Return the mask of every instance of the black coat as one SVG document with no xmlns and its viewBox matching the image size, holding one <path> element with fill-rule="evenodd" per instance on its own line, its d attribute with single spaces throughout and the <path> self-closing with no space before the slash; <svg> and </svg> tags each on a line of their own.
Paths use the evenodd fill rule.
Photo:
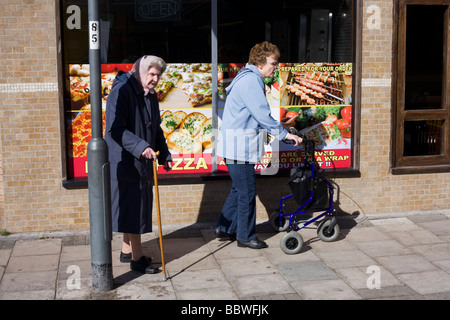
<svg viewBox="0 0 450 320">
<path fill-rule="evenodd" d="M 161 123 L 159 105 L 156 94 L 148 94 L 145 98 L 143 88 L 133 75 L 119 72 L 114 80 L 111 91 L 107 98 L 106 111 L 106 118 L 105 139 L 108 146 L 108 154 L 111 172 L 111 199 L 113 231 L 118 232 L 140 234 L 152 231 L 152 208 L 153 162 L 141 157 L 142 152 L 148 147 L 160 152 L 159 159 L 167 160 L 171 157 L 160 124 Z"/>
</svg>

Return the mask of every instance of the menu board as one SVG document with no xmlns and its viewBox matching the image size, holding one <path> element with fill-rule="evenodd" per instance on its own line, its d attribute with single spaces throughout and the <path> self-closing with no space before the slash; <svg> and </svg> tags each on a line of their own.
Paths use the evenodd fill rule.
<svg viewBox="0 0 450 320">
<path fill-rule="evenodd" d="M 327 169 L 351 167 L 352 63 L 280 63 L 278 70 L 273 78 L 265 79 L 266 89 L 266 97 L 271 109 L 271 114 L 274 119 L 281 122 L 286 129 L 293 127 L 299 132 L 314 140 L 317 151 L 315 157 L 320 167 Z M 214 114 L 212 106 L 212 75 L 210 63 L 169 63 L 156 88 L 161 112 L 161 125 L 173 159 L 173 169 L 167 173 L 160 165 L 157 173 L 162 175 L 181 174 L 209 174 L 213 172 L 212 141 L 215 132 L 212 119 L 216 116 L 219 128 L 226 100 L 226 88 L 244 65 L 243 63 L 220 64 L 218 70 L 218 99 L 217 114 Z M 87 144 L 91 138 L 89 65 L 69 64 L 70 103 L 66 105 L 66 117 L 68 169 L 68 178 L 87 177 Z M 304 156 L 304 146 L 295 147 L 282 141 L 274 140 L 269 136 L 262 162 L 255 165 L 255 170 L 263 173 L 272 165 L 272 173 L 293 168 L 300 165 Z M 131 70 L 132 64 L 106 64 L 101 67 L 103 129 L 105 125 L 106 100 L 117 72 Z M 225 161 L 219 157 L 217 170 L 227 172 Z"/>
</svg>

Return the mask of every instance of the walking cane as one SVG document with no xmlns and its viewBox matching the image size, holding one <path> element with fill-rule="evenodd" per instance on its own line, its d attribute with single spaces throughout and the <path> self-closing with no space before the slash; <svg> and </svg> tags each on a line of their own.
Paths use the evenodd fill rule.
<svg viewBox="0 0 450 320">
<path fill-rule="evenodd" d="M 154 184 L 155 190 L 156 205 L 157 211 L 158 226 L 159 232 L 159 237 L 161 253 L 162 268 L 163 276 L 163 280 L 166 281 L 167 279 L 165 268 L 164 254 L 163 247 L 162 235 L 161 216 L 160 212 L 159 193 L 157 175 L 158 166 L 156 157 L 153 161 Z M 157 156 L 159 153 L 158 151 Z"/>
</svg>

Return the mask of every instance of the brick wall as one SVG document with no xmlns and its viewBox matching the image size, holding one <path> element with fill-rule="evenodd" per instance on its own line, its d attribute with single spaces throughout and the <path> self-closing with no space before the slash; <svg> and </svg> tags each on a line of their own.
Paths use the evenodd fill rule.
<svg viewBox="0 0 450 320">
<path fill-rule="evenodd" d="M 19 1 L 5 0 L 0 3 L 0 33 L 1 37 L 0 52 L 0 135 L 3 187 L 2 191 L 3 201 L 2 224 L 1 229 L 7 229 L 9 232 L 88 228 L 88 203 L 86 190 L 69 191 L 62 188 L 61 147 L 59 107 L 58 102 L 56 58 L 56 37 L 55 0 L 27 0 Z"/>
<path fill-rule="evenodd" d="M 58 91 L 55 0 L 2 0 L 0 4 L 0 94 L 0 229 L 15 232 L 79 229 L 89 229 L 88 191 L 84 189 L 78 190 L 67 190 L 62 187 L 60 108 L 58 101 Z M 362 69 L 361 130 L 360 161 L 361 178 L 335 178 L 340 190 L 338 197 L 340 210 L 349 213 L 358 212 L 367 214 L 425 210 L 444 210 L 450 208 L 450 173 L 393 176 L 389 173 L 391 130 L 391 90 L 392 0 L 364 1 Z M 164 224 L 216 220 L 230 187 L 230 180 L 218 180 L 195 184 L 160 185 L 161 209 Z M 258 219 L 264 219 L 277 207 L 280 197 L 288 193 L 287 178 L 261 177 L 258 181 Z M 371 13 L 366 10 L 373 4 L 380 8 L 381 16 L 380 28 L 372 30 L 365 24 Z"/>
</svg>

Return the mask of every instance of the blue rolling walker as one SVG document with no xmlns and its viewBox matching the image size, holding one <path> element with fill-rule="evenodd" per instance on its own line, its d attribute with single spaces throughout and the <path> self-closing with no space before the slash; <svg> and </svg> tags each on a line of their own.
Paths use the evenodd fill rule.
<svg viewBox="0 0 450 320">
<path fill-rule="evenodd" d="M 317 229 L 317 235 L 322 241 L 329 242 L 335 241 L 339 235 L 340 230 L 333 207 L 333 199 L 334 189 L 332 183 L 324 177 L 323 172 L 319 167 L 315 159 L 315 144 L 312 139 L 308 139 L 303 135 L 302 137 L 305 148 L 305 156 L 301 167 L 292 169 L 291 171 L 289 185 L 293 194 L 281 198 L 278 209 L 272 213 L 269 219 L 269 223 L 274 230 L 279 232 L 288 231 L 280 240 L 280 246 L 283 252 L 287 254 L 296 254 L 300 252 L 304 243 L 302 237 L 297 231 L 321 219 L 322 219 Z M 285 201 L 293 197 L 299 206 L 297 209 L 290 213 L 285 212 Z M 312 218 L 306 220 L 300 215 L 311 214 L 317 212 L 321 212 L 320 214 Z M 291 129 L 291 133 L 298 134 L 295 129 Z"/>
</svg>

